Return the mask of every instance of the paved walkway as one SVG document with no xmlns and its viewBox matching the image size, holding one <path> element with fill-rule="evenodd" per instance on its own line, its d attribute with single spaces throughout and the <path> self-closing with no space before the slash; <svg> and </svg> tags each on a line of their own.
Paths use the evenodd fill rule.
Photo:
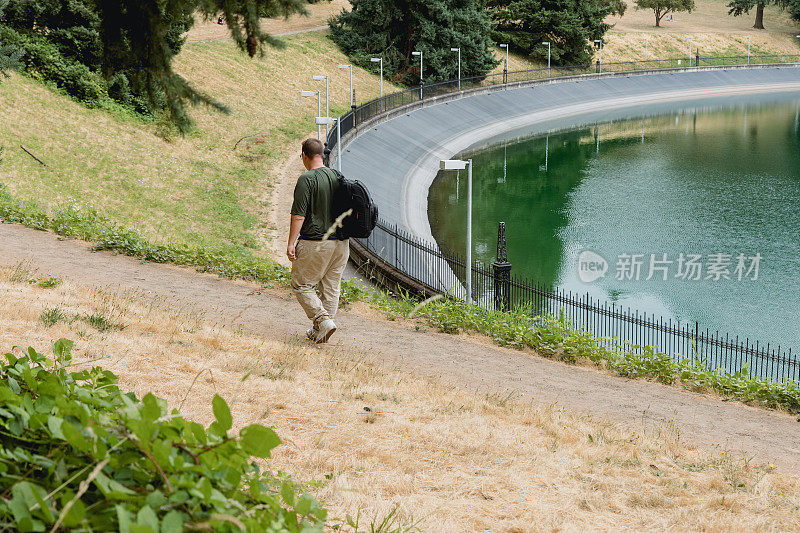
<svg viewBox="0 0 800 533">
<path fill-rule="evenodd" d="M 640 430 L 654 427 L 671 418 L 676 421 L 685 440 L 704 445 L 718 444 L 731 452 L 755 456 L 756 462 L 772 462 L 782 469 L 797 471 L 800 467 L 800 425 L 795 416 L 756 408 L 651 382 L 630 380 L 592 369 L 572 366 L 539 357 L 534 354 L 487 345 L 484 340 L 415 330 L 407 324 L 389 322 L 353 312 L 343 312 L 337 320 L 341 329 L 332 340 L 346 349 L 366 354 L 379 364 L 395 366 L 417 374 L 437 377 L 468 390 L 514 391 L 521 397 L 545 404 L 556 403 L 572 410 Z M 258 294 L 252 284 L 226 280 L 170 265 L 149 264 L 107 252 L 93 253 L 85 242 L 58 239 L 55 235 L 9 224 L 0 224 L 0 266 L 14 266 L 25 260 L 42 273 L 61 277 L 77 284 L 113 290 L 138 289 L 204 310 L 208 319 L 222 323 L 234 322 L 244 329 L 280 339 L 302 334 L 306 319 L 287 289 Z"/>
</svg>

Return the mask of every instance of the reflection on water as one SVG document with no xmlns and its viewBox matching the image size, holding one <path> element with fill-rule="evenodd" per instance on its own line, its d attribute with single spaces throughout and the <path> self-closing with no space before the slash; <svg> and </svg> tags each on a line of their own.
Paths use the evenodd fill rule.
<svg viewBox="0 0 800 533">
<path fill-rule="evenodd" d="M 497 223 L 505 220 L 514 275 L 617 302 L 624 306 L 685 321 L 696 321 L 712 329 L 800 348 L 800 321 L 796 320 L 800 290 L 800 102 L 795 102 L 634 119 L 541 136 L 469 154 L 474 159 L 474 256 L 489 263 L 495 254 Z M 466 179 L 442 173 L 430 188 L 429 215 L 434 236 L 441 247 L 463 251 L 466 210 Z M 607 261 L 606 274 L 591 282 L 579 274 L 579 254 L 589 249 Z M 689 259 L 701 265 L 701 273 L 686 274 Z"/>
</svg>

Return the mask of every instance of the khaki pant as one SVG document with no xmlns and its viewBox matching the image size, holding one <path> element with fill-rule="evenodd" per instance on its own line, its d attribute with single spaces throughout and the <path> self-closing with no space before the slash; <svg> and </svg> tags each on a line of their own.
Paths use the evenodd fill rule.
<svg viewBox="0 0 800 533">
<path fill-rule="evenodd" d="M 349 240 L 340 241 L 336 240 L 317 241 L 299 240 L 296 246 L 296 260 L 292 263 L 291 278 L 291 286 L 298 301 L 316 328 L 325 319 L 334 319 L 339 303 L 341 278 L 349 257 Z M 319 296 L 314 288 L 319 284 Z"/>
</svg>

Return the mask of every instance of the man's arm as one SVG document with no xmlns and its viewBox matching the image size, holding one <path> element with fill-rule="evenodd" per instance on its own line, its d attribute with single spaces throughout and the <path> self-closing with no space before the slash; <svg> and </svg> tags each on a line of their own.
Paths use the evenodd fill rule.
<svg viewBox="0 0 800 533">
<path fill-rule="evenodd" d="M 305 217 L 301 215 L 295 215 L 291 215 L 289 236 L 287 248 L 287 256 L 292 263 L 296 258 L 296 244 L 300 234 L 301 229 L 305 219 Z"/>
</svg>

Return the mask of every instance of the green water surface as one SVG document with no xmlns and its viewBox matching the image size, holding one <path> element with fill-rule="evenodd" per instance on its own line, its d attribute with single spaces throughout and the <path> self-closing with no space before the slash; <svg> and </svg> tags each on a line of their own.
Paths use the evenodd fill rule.
<svg viewBox="0 0 800 533">
<path fill-rule="evenodd" d="M 682 321 L 697 321 L 705 328 L 800 350 L 800 134 L 798 130 L 798 101 L 708 110 L 686 110 L 675 114 L 622 121 L 535 137 L 474 152 L 473 205 L 474 258 L 490 263 L 495 257 L 498 221 L 506 222 L 509 258 L 515 275 L 640 310 Z M 463 252 L 465 245 L 466 205 L 466 175 L 442 171 L 429 191 L 429 216 L 434 237 L 441 247 Z M 579 275 L 578 256 L 586 249 L 604 258 L 609 266 L 605 276 L 587 283 Z M 684 279 L 677 270 L 680 256 L 700 255 L 701 279 Z M 627 262 L 623 254 L 642 256 L 638 281 L 628 268 L 618 280 L 619 264 Z M 651 256 L 658 261 L 665 259 L 673 263 L 657 263 L 649 281 Z M 737 268 L 740 253 L 745 269 L 740 278 Z M 756 280 L 752 258 L 760 255 Z"/>
</svg>

